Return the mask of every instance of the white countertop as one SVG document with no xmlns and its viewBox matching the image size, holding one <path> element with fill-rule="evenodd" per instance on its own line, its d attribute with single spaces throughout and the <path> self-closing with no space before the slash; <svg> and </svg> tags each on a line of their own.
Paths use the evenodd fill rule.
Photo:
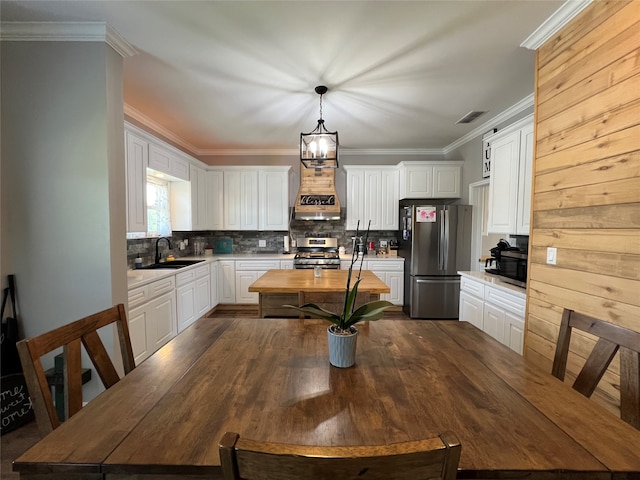
<svg viewBox="0 0 640 480">
<path fill-rule="evenodd" d="M 459 271 L 458 274 L 465 276 L 473 280 L 482 282 L 483 283 L 506 290 L 510 293 L 515 294 L 524 299 L 526 296 L 526 289 L 522 287 L 516 286 L 508 283 L 499 276 L 490 274 L 484 272 L 468 271 Z"/>
<path fill-rule="evenodd" d="M 178 269 L 135 269 L 127 271 L 128 289 L 139 287 L 160 279 L 168 277 L 192 268 L 196 268 L 218 260 L 289 260 L 293 260 L 296 254 L 292 253 L 286 254 L 280 253 L 249 253 L 245 254 L 215 254 L 212 256 L 194 256 L 180 257 L 175 260 L 205 260 L 196 264 Z M 396 260 L 404 261 L 404 258 L 395 256 L 383 255 L 366 255 L 365 260 Z M 351 260 L 351 254 L 340 255 L 340 260 Z"/>
</svg>

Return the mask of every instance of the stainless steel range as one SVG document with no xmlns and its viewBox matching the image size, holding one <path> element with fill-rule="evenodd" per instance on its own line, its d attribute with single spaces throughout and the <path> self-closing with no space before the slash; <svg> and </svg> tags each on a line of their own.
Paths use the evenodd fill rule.
<svg viewBox="0 0 640 480">
<path fill-rule="evenodd" d="M 340 260 L 338 252 L 337 239 L 326 237 L 303 237 L 297 239 L 297 253 L 294 258 L 294 269 L 311 269 L 315 267 L 320 267 L 324 269 L 340 269 Z"/>
</svg>

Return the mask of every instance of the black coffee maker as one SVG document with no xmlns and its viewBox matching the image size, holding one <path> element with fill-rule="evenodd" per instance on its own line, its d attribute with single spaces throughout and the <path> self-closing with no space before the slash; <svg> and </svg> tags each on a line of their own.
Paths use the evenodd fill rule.
<svg viewBox="0 0 640 480">
<path fill-rule="evenodd" d="M 496 246 L 490 249 L 490 252 L 492 257 L 487 259 L 485 262 L 485 267 L 489 267 L 495 262 L 498 271 L 501 258 L 502 252 L 509 251 L 519 251 L 518 247 L 513 247 L 504 239 L 500 239 Z M 491 273 L 497 273 L 496 271 Z"/>
</svg>

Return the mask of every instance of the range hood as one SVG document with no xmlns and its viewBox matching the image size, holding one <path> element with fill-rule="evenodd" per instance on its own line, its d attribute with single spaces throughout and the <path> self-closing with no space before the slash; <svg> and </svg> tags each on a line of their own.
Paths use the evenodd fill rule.
<svg viewBox="0 0 640 480">
<path fill-rule="evenodd" d="M 294 218 L 297 220 L 340 220 L 340 204 L 335 185 L 335 169 L 331 168 L 301 168 L 301 182 L 294 208 Z"/>
</svg>

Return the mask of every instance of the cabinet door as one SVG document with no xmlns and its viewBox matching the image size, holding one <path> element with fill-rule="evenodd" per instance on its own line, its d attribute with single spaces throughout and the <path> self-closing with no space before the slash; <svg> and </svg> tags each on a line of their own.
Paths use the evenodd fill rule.
<svg viewBox="0 0 640 480">
<path fill-rule="evenodd" d="M 404 174 L 405 178 L 404 180 L 405 190 L 403 193 L 403 198 L 433 198 L 433 166 L 420 165 L 418 166 L 406 166 Z"/>
<path fill-rule="evenodd" d="M 379 169 L 366 169 L 364 175 L 364 214 L 361 218 L 360 228 L 365 231 L 368 226 L 372 230 L 382 230 L 382 203 L 381 180 L 381 173 Z"/>
<path fill-rule="evenodd" d="M 283 231 L 288 230 L 289 210 L 288 172 L 276 171 L 259 171 L 259 190 L 260 200 L 258 205 L 259 217 L 259 230 L 265 231 Z"/>
<path fill-rule="evenodd" d="M 222 230 L 224 227 L 224 198 L 223 194 L 224 190 L 223 175 L 223 171 L 207 171 L 205 183 L 206 185 L 205 201 L 206 205 L 206 229 L 215 230 Z"/>
<path fill-rule="evenodd" d="M 257 171 L 224 171 L 224 226 L 225 230 L 258 230 L 258 180 Z"/>
<path fill-rule="evenodd" d="M 207 228 L 206 223 L 207 219 L 206 204 L 206 190 L 207 186 L 206 179 L 206 172 L 205 170 L 194 165 L 190 165 L 191 197 L 192 225 L 192 230 L 204 230 Z"/>
<path fill-rule="evenodd" d="M 503 344 L 504 342 L 505 311 L 490 304 L 484 303 L 483 312 L 483 330 L 488 334 Z M 493 164 L 492 166 L 492 175 L 493 173 Z"/>
<path fill-rule="evenodd" d="M 219 303 L 219 291 L 218 287 L 219 275 L 219 262 L 213 262 L 210 267 L 211 289 L 211 308 L 216 307 Z"/>
<path fill-rule="evenodd" d="M 482 300 L 463 291 L 460 291 L 460 298 L 459 317 L 460 321 L 467 321 L 483 331 L 484 328 L 483 323 L 483 308 L 484 304 Z"/>
<path fill-rule="evenodd" d="M 146 182 L 146 171 L 148 163 L 148 142 L 127 131 L 125 135 L 126 145 L 126 191 L 127 213 L 127 232 L 147 232 Z"/>
<path fill-rule="evenodd" d="M 438 165 L 433 167 L 433 177 L 434 183 L 433 198 L 459 198 L 461 195 L 461 166 L 450 166 Z"/>
<path fill-rule="evenodd" d="M 232 304 L 236 303 L 235 296 L 235 261 L 229 260 L 222 261 L 219 261 L 218 283 L 219 303 Z"/>
<path fill-rule="evenodd" d="M 521 355 L 523 354 L 524 334 L 524 319 L 520 316 L 507 311 L 505 314 L 505 320 L 503 336 L 505 344 L 513 350 Z"/>
<path fill-rule="evenodd" d="M 520 147 L 520 131 L 518 130 L 493 141 L 492 146 L 490 187 L 489 192 L 489 219 L 487 229 L 489 233 L 514 233 L 516 229 L 516 219 L 518 176 L 518 167 Z"/>
<path fill-rule="evenodd" d="M 532 123 L 521 130 L 521 140 L 519 160 L 519 172 L 516 229 L 516 234 L 523 235 L 530 235 L 530 230 L 531 200 L 532 194 L 532 176 L 533 162 L 534 140 L 534 128 Z"/>
<path fill-rule="evenodd" d="M 404 301 L 404 276 L 403 272 L 386 272 L 386 279 L 385 283 L 389 286 L 391 291 L 390 294 L 386 294 L 380 298 L 389 301 L 395 305 L 403 305 Z"/>
<path fill-rule="evenodd" d="M 355 230 L 360 219 L 360 230 L 363 226 L 365 211 L 364 207 L 365 197 L 365 174 L 364 170 L 353 170 L 349 169 L 347 172 L 347 195 L 346 230 Z"/>
<path fill-rule="evenodd" d="M 170 166 L 171 162 L 171 156 L 168 151 L 153 143 L 149 143 L 149 168 L 156 170 L 163 173 L 171 175 L 171 170 Z"/>
<path fill-rule="evenodd" d="M 148 310 L 149 314 L 147 327 L 148 333 L 149 351 L 153 353 L 177 335 L 177 319 L 176 312 L 175 291 L 160 296 L 149 303 Z"/>
<path fill-rule="evenodd" d="M 211 306 L 211 283 L 210 274 L 196 280 L 195 292 L 196 310 L 197 317 L 199 318 L 206 314 L 210 310 Z"/>
<path fill-rule="evenodd" d="M 236 303 L 241 304 L 258 304 L 259 296 L 257 292 L 248 292 L 248 288 L 264 272 L 250 271 L 236 271 L 236 285 L 235 289 L 236 293 Z"/>
<path fill-rule="evenodd" d="M 177 314 L 178 326 L 178 333 L 181 332 L 198 318 L 196 309 L 195 288 L 196 282 L 191 282 L 177 288 L 176 295 Z"/>
<path fill-rule="evenodd" d="M 149 343 L 147 339 L 147 319 L 149 316 L 148 304 L 144 304 L 139 307 L 130 310 L 128 316 L 128 322 L 130 339 L 134 357 L 135 364 L 138 365 L 151 354 L 151 353 L 148 347 Z"/>
<path fill-rule="evenodd" d="M 399 210 L 398 206 L 399 198 L 399 172 L 397 169 L 381 170 L 381 193 L 380 220 L 380 230 L 397 230 L 399 227 Z"/>
</svg>

